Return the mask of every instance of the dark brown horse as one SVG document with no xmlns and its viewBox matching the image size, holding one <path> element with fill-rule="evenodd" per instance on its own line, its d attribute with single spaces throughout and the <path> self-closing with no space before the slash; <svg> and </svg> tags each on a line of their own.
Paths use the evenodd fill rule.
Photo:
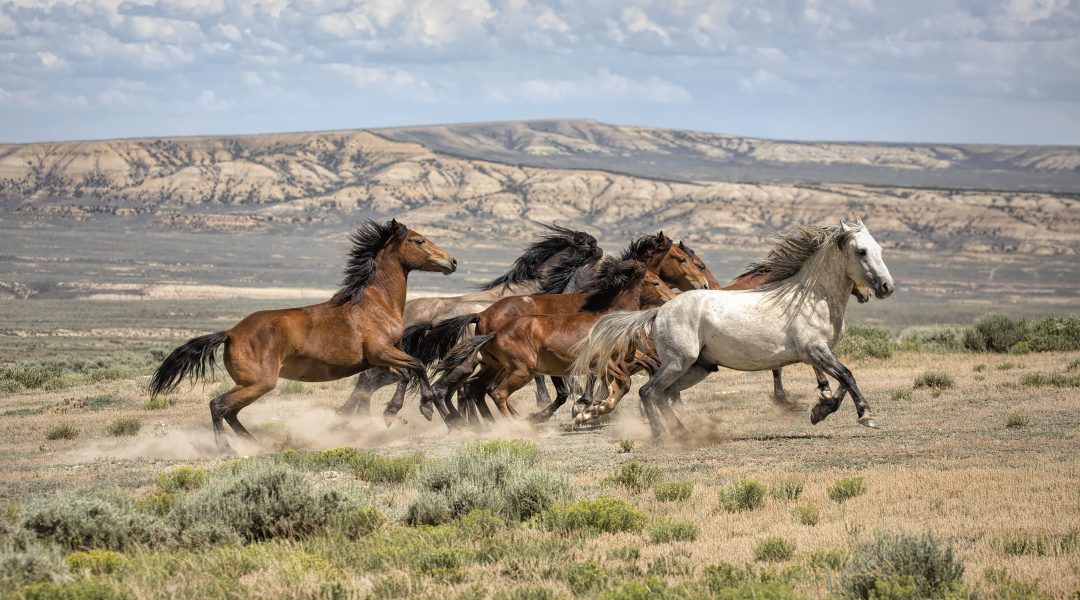
<svg viewBox="0 0 1080 600">
<path fill-rule="evenodd" d="M 224 344 L 224 364 L 235 386 L 209 402 L 216 440 L 223 445 L 223 419 L 237 435 L 253 438 L 237 419 L 239 411 L 276 387 L 279 377 L 299 381 L 329 381 L 345 378 L 375 366 L 407 371 L 420 379 L 423 396 L 432 397 L 424 365 L 397 347 L 403 331 L 402 317 L 408 275 L 412 270 L 435 271 L 450 274 L 456 270 L 456 259 L 435 244 L 395 220 L 382 224 L 367 220 L 352 235 L 352 247 L 341 288 L 330 301 L 306 307 L 255 312 L 228 330 L 192 339 L 172 352 L 158 368 L 150 385 L 151 396 L 172 392 L 185 377 L 194 380 L 214 369 L 214 349 Z M 447 420 L 457 414 L 440 403 L 439 408 Z"/>
<path fill-rule="evenodd" d="M 448 374 L 480 353 L 480 372 L 467 383 L 466 400 L 481 404 L 486 390 L 503 415 L 508 417 L 516 413 L 508 402 L 510 395 L 528 383 L 538 373 L 560 378 L 566 375 L 576 355 L 574 348 L 588 333 L 593 324 L 610 310 L 639 310 L 644 302 L 660 304 L 675 296 L 670 290 L 660 294 L 663 289 L 647 281 L 649 272 L 637 261 L 606 262 L 598 279 L 597 287 L 587 291 L 582 309 L 571 314 L 552 314 L 520 316 L 508 320 L 494 333 L 480 335 L 460 344 L 440 364 L 436 372 Z M 545 420 L 564 403 L 568 395 L 560 392 L 554 402 L 534 417 L 538 421 Z"/>
</svg>

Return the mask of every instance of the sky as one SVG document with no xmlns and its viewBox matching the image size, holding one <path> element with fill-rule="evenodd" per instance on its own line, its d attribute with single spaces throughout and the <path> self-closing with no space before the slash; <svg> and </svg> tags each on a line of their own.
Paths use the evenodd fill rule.
<svg viewBox="0 0 1080 600">
<path fill-rule="evenodd" d="M 592 118 L 604 122 L 712 131 L 780 139 L 1047 144 L 1080 144 L 1080 0 L 1009 0 L 994 2 L 947 0 L 700 0 L 88 0 L 72 1 L 0 0 L 0 141 L 11 142 L 153 136 L 261 133 L 542 118 Z"/>
</svg>

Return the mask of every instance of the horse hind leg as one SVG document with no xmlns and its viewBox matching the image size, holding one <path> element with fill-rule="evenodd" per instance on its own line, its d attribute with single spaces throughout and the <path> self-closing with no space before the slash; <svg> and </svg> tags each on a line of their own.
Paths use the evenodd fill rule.
<svg viewBox="0 0 1080 600">
<path fill-rule="evenodd" d="M 382 367 L 376 367 L 359 373 L 354 388 L 346 402 L 335 411 L 340 415 L 351 415 L 355 413 L 366 415 L 370 414 L 370 402 L 372 397 L 377 390 L 396 381 L 399 377 L 389 369 Z"/>
<path fill-rule="evenodd" d="M 777 368 L 772 370 L 774 388 L 773 393 L 773 398 L 775 402 L 784 403 L 787 401 L 782 379 L 782 368 Z"/>
<path fill-rule="evenodd" d="M 536 389 L 536 403 L 538 407 L 547 407 L 552 401 L 546 385 L 544 376 L 537 374 L 534 378 Z"/>
<path fill-rule="evenodd" d="M 272 383 L 260 383 L 245 385 L 237 384 L 229 391 L 211 400 L 210 408 L 216 443 L 221 449 L 230 449 L 227 441 L 223 438 L 224 430 L 222 420 L 228 423 L 235 434 L 255 442 L 254 438 L 239 421 L 238 416 L 239 411 L 276 387 L 276 382 Z"/>
<path fill-rule="evenodd" d="M 549 420 L 553 415 L 566 401 L 570 394 L 570 390 L 565 380 L 560 377 L 551 377 L 556 390 L 556 396 L 555 400 L 542 410 L 530 416 L 530 420 L 535 424 L 540 424 Z"/>
</svg>

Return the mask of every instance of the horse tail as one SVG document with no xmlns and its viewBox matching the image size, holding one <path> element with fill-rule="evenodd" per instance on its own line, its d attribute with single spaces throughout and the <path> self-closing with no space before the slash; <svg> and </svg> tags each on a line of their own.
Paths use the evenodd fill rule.
<svg viewBox="0 0 1080 600">
<path fill-rule="evenodd" d="M 208 374 L 212 375 L 215 369 L 215 352 L 217 347 L 228 342 L 228 332 L 219 332 L 194 338 L 173 350 L 165 359 L 155 372 L 150 383 L 150 392 L 152 398 L 160 394 L 165 394 L 173 392 L 185 377 L 193 381 L 203 378 Z"/>
<path fill-rule="evenodd" d="M 439 382 L 457 368 L 467 361 L 473 358 L 478 351 L 487 343 L 495 337 L 494 333 L 470 338 L 459 343 L 445 355 L 435 368 L 435 372 L 439 377 Z"/>
<path fill-rule="evenodd" d="M 593 374 L 601 381 L 606 380 L 606 373 L 609 359 L 614 355 L 624 356 L 632 348 L 645 351 L 648 347 L 648 334 L 644 329 L 652 324 L 656 317 L 658 309 L 654 308 L 649 310 L 614 312 L 601 318 L 591 329 L 587 338 L 575 346 L 577 357 L 571 367 L 570 374 L 575 377 L 583 377 Z"/>
<path fill-rule="evenodd" d="M 460 340 L 462 340 L 469 332 L 469 327 L 479 321 L 479 313 L 472 313 L 444 320 L 434 324 L 431 328 L 425 340 L 424 356 L 419 358 L 424 361 L 426 365 L 431 365 L 438 359 L 444 359 Z"/>
</svg>

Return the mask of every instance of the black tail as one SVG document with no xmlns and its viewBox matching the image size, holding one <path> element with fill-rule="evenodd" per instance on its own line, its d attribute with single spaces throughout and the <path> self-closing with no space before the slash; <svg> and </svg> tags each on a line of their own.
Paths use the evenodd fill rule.
<svg viewBox="0 0 1080 600">
<path fill-rule="evenodd" d="M 438 364 L 435 369 L 435 373 L 438 375 L 440 380 L 448 375 L 455 369 L 474 356 L 481 347 L 495 337 L 494 334 L 488 334 L 471 338 L 458 344 L 451 350 L 446 355 Z"/>
<path fill-rule="evenodd" d="M 409 326 L 404 329 L 403 334 L 398 346 L 401 350 L 414 357 L 419 358 L 424 349 L 424 341 L 432 326 L 432 322 L 421 322 Z"/>
<path fill-rule="evenodd" d="M 467 333 L 469 326 L 477 322 L 479 314 L 475 313 L 444 320 L 434 324 L 424 340 L 422 355 L 413 355 L 421 359 L 427 365 L 432 365 L 436 360 L 444 358 Z"/>
<path fill-rule="evenodd" d="M 150 384 L 151 397 L 174 391 L 181 381 L 186 377 L 192 380 L 203 378 L 207 374 L 213 374 L 215 366 L 214 357 L 216 348 L 229 340 L 226 332 L 220 332 L 194 338 L 177 348 L 164 360 L 155 373 Z"/>
</svg>

